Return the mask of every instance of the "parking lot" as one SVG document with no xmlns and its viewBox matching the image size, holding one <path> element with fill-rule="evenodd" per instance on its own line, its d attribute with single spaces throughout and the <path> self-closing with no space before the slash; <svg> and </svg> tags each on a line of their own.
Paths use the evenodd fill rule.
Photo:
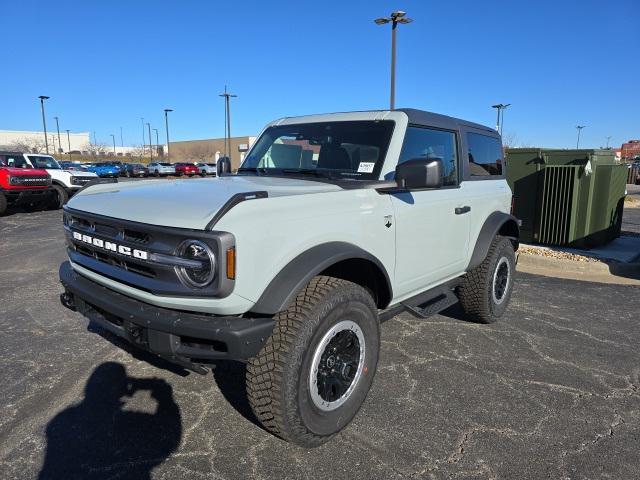
<svg viewBox="0 0 640 480">
<path fill-rule="evenodd" d="M 15 213 L 0 219 L 0 283 L 3 293 L 0 315 L 2 335 L 0 401 L 0 477 L 4 479 L 43 478 L 387 478 L 605 478 L 628 479 L 640 477 L 640 325 L 638 321 L 640 298 L 638 287 L 595 284 L 519 274 L 509 312 L 500 323 L 486 326 L 466 323 L 455 308 L 426 321 L 403 314 L 384 324 L 381 357 L 374 387 L 354 423 L 331 442 L 315 450 L 304 450 L 280 441 L 257 426 L 244 397 L 243 364 L 220 364 L 207 376 L 188 373 L 143 354 L 118 349 L 116 340 L 60 305 L 57 268 L 65 258 L 60 211 Z"/>
</svg>

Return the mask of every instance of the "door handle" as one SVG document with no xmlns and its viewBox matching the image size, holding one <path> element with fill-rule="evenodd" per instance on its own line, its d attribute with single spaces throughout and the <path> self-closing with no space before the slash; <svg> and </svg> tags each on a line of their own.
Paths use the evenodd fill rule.
<svg viewBox="0 0 640 480">
<path fill-rule="evenodd" d="M 455 214 L 458 215 L 466 213 L 470 211 L 472 207 L 468 206 L 464 206 L 462 207 L 456 207 L 455 210 Z"/>
</svg>

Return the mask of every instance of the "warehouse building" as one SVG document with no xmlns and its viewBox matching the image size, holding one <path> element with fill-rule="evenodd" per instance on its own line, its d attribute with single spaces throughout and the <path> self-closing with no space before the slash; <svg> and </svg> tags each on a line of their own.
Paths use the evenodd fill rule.
<svg viewBox="0 0 640 480">
<path fill-rule="evenodd" d="M 169 150 L 172 162 L 178 162 L 182 161 L 193 162 L 216 162 L 219 158 L 225 154 L 225 138 L 219 138 L 217 139 L 210 139 L 170 142 L 169 146 Z M 230 141 L 231 147 L 231 162 L 232 170 L 236 170 L 244 159 L 246 153 L 252 145 L 256 138 L 255 136 L 243 136 L 239 137 L 231 137 Z"/>
<path fill-rule="evenodd" d="M 40 131 L 28 131 L 0 130 L 0 150 L 12 150 L 27 151 L 37 153 L 45 153 L 45 140 L 44 133 Z M 90 143 L 89 132 L 73 133 L 70 132 L 68 139 L 66 131 L 60 133 L 60 143 L 58 140 L 58 134 L 55 132 L 47 132 L 47 139 L 50 153 L 61 152 L 68 152 L 70 144 L 70 151 L 80 151 L 85 150 Z"/>
</svg>

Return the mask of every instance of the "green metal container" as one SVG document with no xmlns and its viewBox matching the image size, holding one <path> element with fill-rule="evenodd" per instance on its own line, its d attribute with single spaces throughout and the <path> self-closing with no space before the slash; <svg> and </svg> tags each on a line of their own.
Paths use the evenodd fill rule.
<svg viewBox="0 0 640 480">
<path fill-rule="evenodd" d="M 508 149 L 506 153 L 507 179 L 514 194 L 514 215 L 522 220 L 521 237 L 523 242 L 555 245 L 594 246 L 606 243 L 619 235 L 620 231 L 627 170 L 625 166 L 616 164 L 614 152 L 607 150 Z"/>
</svg>

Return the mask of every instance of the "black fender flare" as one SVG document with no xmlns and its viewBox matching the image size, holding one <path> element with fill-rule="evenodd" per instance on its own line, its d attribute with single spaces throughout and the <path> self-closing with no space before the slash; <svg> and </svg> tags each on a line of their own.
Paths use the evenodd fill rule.
<svg viewBox="0 0 640 480">
<path fill-rule="evenodd" d="M 466 270 L 472 269 L 480 265 L 487 255 L 491 244 L 496 235 L 500 233 L 504 236 L 517 242 L 519 238 L 519 221 L 512 215 L 503 212 L 495 211 L 488 216 L 483 225 L 478 236 L 469 264 Z"/>
<path fill-rule="evenodd" d="M 384 266 L 376 257 L 357 246 L 346 242 L 331 242 L 318 245 L 300 254 L 291 261 L 273 278 L 251 310 L 255 313 L 266 314 L 274 314 L 286 309 L 290 305 L 301 290 L 317 275 L 340 261 L 352 259 L 362 259 L 372 262 L 384 274 L 389 292 L 392 292 L 390 278 Z"/>
</svg>

